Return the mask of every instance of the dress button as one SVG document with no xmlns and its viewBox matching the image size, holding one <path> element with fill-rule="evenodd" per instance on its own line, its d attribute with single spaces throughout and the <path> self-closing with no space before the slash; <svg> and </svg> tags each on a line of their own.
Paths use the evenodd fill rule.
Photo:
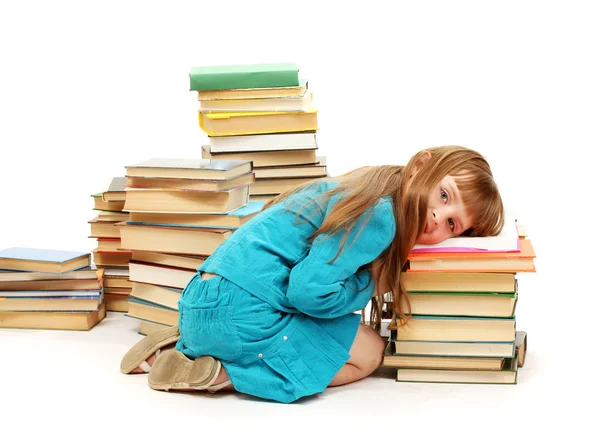
<svg viewBox="0 0 600 433">
<path fill-rule="evenodd" d="M 263 356 L 262 352 L 261 354 L 260 352 L 258 355 L 259 358 L 262 358 Z"/>
<path fill-rule="evenodd" d="M 289 338 L 287 336 L 283 336 L 283 340 L 287 340 Z"/>
</svg>

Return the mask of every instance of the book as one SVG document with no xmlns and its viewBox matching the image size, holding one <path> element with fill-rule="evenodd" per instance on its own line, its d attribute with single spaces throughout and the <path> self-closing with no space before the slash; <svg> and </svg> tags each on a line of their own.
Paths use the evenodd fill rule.
<svg viewBox="0 0 600 433">
<path fill-rule="evenodd" d="M 182 289 L 186 287 L 189 282 L 198 272 L 184 268 L 180 268 L 169 266 L 142 262 L 130 261 L 129 265 L 130 271 L 130 280 L 135 283 L 144 283 Z"/>
<path fill-rule="evenodd" d="M 250 196 L 249 202 L 252 203 L 258 203 L 262 205 L 263 205 L 270 200 L 280 194 L 274 193 L 276 194 L 255 194 Z"/>
<path fill-rule="evenodd" d="M 153 284 L 134 282 L 132 289 L 131 296 L 143 300 L 162 306 L 177 310 L 178 308 L 178 302 L 182 293 L 182 289 L 180 289 Z"/>
<path fill-rule="evenodd" d="M 123 294 L 105 293 L 105 299 L 106 309 L 109 311 L 120 312 L 124 312 L 124 313 L 128 312 L 129 306 L 128 300 L 129 294 Z"/>
<path fill-rule="evenodd" d="M 120 236 L 118 227 L 114 226 L 114 222 L 124 221 L 128 218 L 123 218 L 116 221 L 100 221 L 97 217 L 87 222 L 90 224 L 90 234 L 89 238 L 116 238 Z"/>
<path fill-rule="evenodd" d="M 94 264 L 99 267 L 127 267 L 131 256 L 131 251 L 113 251 L 109 252 L 99 251 L 97 248 L 92 250 Z"/>
<path fill-rule="evenodd" d="M 268 98 L 234 99 L 209 100 L 200 102 L 200 111 L 205 113 L 210 112 L 250 112 L 254 111 L 263 112 L 289 112 L 306 111 L 313 105 L 313 96 L 312 92 L 305 92 L 304 95 L 296 97 Z"/>
<path fill-rule="evenodd" d="M 90 311 L 97 310 L 102 302 L 102 295 L 94 296 L 81 296 L 77 297 L 67 296 L 57 296 L 38 298 L 34 297 L 20 298 L 4 298 L 0 297 L 0 311 L 56 311 L 60 310 L 71 311 Z"/>
<path fill-rule="evenodd" d="M 397 382 L 425 382 L 429 383 L 482 384 L 517 384 L 517 365 L 516 358 L 512 358 L 506 360 L 500 370 L 460 370 L 438 369 L 412 368 L 397 368 Z"/>
<path fill-rule="evenodd" d="M 301 150 L 262 151 L 235 152 L 227 153 L 212 153 L 210 145 L 202 145 L 202 157 L 206 159 L 218 159 L 216 160 L 230 159 L 251 160 L 255 169 L 259 167 L 267 167 L 291 165 L 314 164 L 318 162 L 315 149 Z"/>
<path fill-rule="evenodd" d="M 297 150 L 318 149 L 316 134 L 313 130 L 309 132 L 297 132 L 275 133 L 251 135 L 208 136 L 209 141 L 208 145 L 212 154 L 228 153 L 277 151 L 290 150 Z"/>
<path fill-rule="evenodd" d="M 301 97 L 308 91 L 308 81 L 304 79 L 299 78 L 299 84 L 295 86 L 264 88 L 232 89 L 197 91 L 198 95 L 198 101 L 220 100 L 225 99 L 229 100 L 242 99 L 248 99 L 259 98 L 257 99 L 274 98 Z"/>
<path fill-rule="evenodd" d="M 53 330 L 74 330 L 87 331 L 91 329 L 103 320 L 106 315 L 106 305 L 102 304 L 99 308 L 93 311 L 74 312 L 70 311 L 8 312 L 4 311 L 0 311 L 0 328 L 34 329 Z"/>
<path fill-rule="evenodd" d="M 205 261 L 205 257 L 191 256 L 186 256 L 170 254 L 160 253 L 152 251 L 133 251 L 132 261 L 137 262 L 142 262 L 152 264 L 168 266 L 196 271 Z"/>
<path fill-rule="evenodd" d="M 512 273 L 525 272 L 535 272 L 534 258 L 537 258 L 529 238 L 520 240 L 520 251 L 516 252 L 423 252 L 411 251 L 408 256 L 409 264 L 407 272 L 506 272 Z M 251 188 L 250 193 L 254 190 Z"/>
<path fill-rule="evenodd" d="M 326 156 L 318 156 L 318 164 L 310 165 L 287 166 L 277 167 L 271 167 L 255 168 L 255 173 L 256 179 L 280 179 L 295 178 L 318 177 L 327 177 L 328 175 L 326 161 Z"/>
<path fill-rule="evenodd" d="M 230 190 L 218 192 L 202 191 L 186 191 L 159 189 L 132 189 L 128 188 L 125 209 L 129 212 L 176 213 L 220 213 L 224 214 L 238 209 L 248 204 L 249 192 L 249 186 L 247 185 Z"/>
<path fill-rule="evenodd" d="M 503 342 L 515 340 L 516 321 L 515 317 L 503 318 L 471 317 L 425 316 L 413 315 L 407 324 L 395 330 L 394 335 L 396 341 L 439 341 L 462 342 Z"/>
<path fill-rule="evenodd" d="M 127 177 L 179 178 L 203 180 L 227 180 L 253 171 L 252 161 L 226 160 L 195 159 L 191 158 L 182 159 L 174 158 L 152 158 L 125 167 Z"/>
<path fill-rule="evenodd" d="M 141 335 L 145 336 L 156 331 L 170 327 L 167 325 L 148 321 L 144 319 L 140 320 L 140 325 L 138 333 Z"/>
<path fill-rule="evenodd" d="M 0 307 L 2 304 L 2 298 L 46 298 L 69 297 L 75 298 L 76 297 L 99 297 L 101 294 L 101 288 L 96 290 L 32 290 L 4 290 L 0 291 Z"/>
<path fill-rule="evenodd" d="M 140 299 L 131 296 L 128 300 L 129 305 L 127 316 L 132 318 L 160 323 L 170 326 L 177 326 L 179 318 L 179 311 L 156 304 Z"/>
<path fill-rule="evenodd" d="M 134 189 L 154 189 L 175 190 L 198 191 L 222 192 L 248 185 L 254 182 L 255 175 L 253 171 L 233 178 L 225 180 L 183 179 L 185 178 L 163 178 L 141 177 L 129 177 L 127 181 L 127 187 L 129 190 Z"/>
<path fill-rule="evenodd" d="M 396 340 L 394 343 L 396 354 L 411 355 L 445 356 L 468 357 L 513 357 L 515 354 L 515 341 L 495 342 L 465 342 L 443 341 L 411 341 Z"/>
<path fill-rule="evenodd" d="M 518 365 L 518 367 L 523 367 L 525 362 L 527 350 L 527 331 L 516 331 L 516 339 L 515 343 L 516 347 L 516 354 Z"/>
<path fill-rule="evenodd" d="M 303 112 L 245 112 L 223 113 L 204 113 L 198 111 L 199 124 L 201 129 L 211 137 L 218 136 L 261 134 L 291 132 L 314 131 L 318 130 L 317 114 L 317 110 L 311 109 Z"/>
<path fill-rule="evenodd" d="M 510 317 L 514 316 L 518 297 L 517 292 L 513 293 L 475 293 L 453 292 L 446 292 L 442 293 L 409 293 L 407 297 L 410 303 L 412 314 L 427 315 L 477 317 Z M 406 312 L 409 312 L 405 301 L 402 306 Z"/>
<path fill-rule="evenodd" d="M 100 252 L 121 252 L 121 245 L 120 238 L 98 238 L 97 241 L 98 246 L 96 250 Z"/>
<path fill-rule="evenodd" d="M 111 181 L 106 189 L 102 194 L 102 200 L 106 202 L 115 201 L 121 201 L 125 200 L 125 193 L 126 177 L 114 177 Z"/>
<path fill-rule="evenodd" d="M 4 250 L 0 250 L 0 269 L 27 271 L 48 272 L 63 273 L 90 266 L 90 253 L 73 251 L 45 249 L 25 247 L 13 247 Z"/>
<path fill-rule="evenodd" d="M 514 273 L 495 273 L 473 272 L 468 273 L 456 272 L 404 272 L 402 275 L 402 281 L 405 289 L 409 292 L 417 293 L 420 292 L 468 292 L 513 293 L 517 290 L 518 285 L 518 281 Z"/>
<path fill-rule="evenodd" d="M 123 221 L 128 219 L 128 213 L 120 211 L 99 211 L 97 215 L 94 219 L 95 219 L 99 222 L 118 222 Z M 124 199 L 120 204 L 122 209 L 124 203 Z"/>
<path fill-rule="evenodd" d="M 470 370 L 501 370 L 507 358 L 464 357 L 453 357 L 449 356 L 445 357 L 433 356 L 405 355 L 398 355 L 393 353 L 391 341 L 386 345 L 382 365 L 386 367 L 403 368 L 443 369 Z"/>
<path fill-rule="evenodd" d="M 94 201 L 94 205 L 93 210 L 102 211 L 115 211 L 120 212 L 123 208 L 124 201 L 104 201 L 102 198 L 102 192 L 98 193 L 90 194 Z"/>
<path fill-rule="evenodd" d="M 519 236 L 517 228 L 516 218 L 509 216 L 505 216 L 505 221 L 500 233 L 495 236 L 482 236 L 478 237 L 460 236 L 447 239 L 434 245 L 430 245 L 416 244 L 412 251 L 419 252 L 458 252 L 462 251 L 469 252 L 485 251 L 504 252 L 517 252 L 520 250 L 519 241 Z"/>
<path fill-rule="evenodd" d="M 0 281 L 0 296 L 3 296 L 4 290 L 22 290 L 33 291 L 60 290 L 97 290 L 101 288 L 103 283 L 102 278 L 93 277 L 90 279 L 75 279 L 71 280 L 63 279 L 52 280 L 48 279 L 44 280 L 39 279 L 37 280 L 13 281 Z M 46 274 L 50 276 L 54 274 Z"/>
<path fill-rule="evenodd" d="M 287 62 L 289 63 L 267 63 L 223 65 L 192 67 L 189 74 L 190 84 L 190 91 L 199 91 L 233 89 L 239 89 L 284 87 L 299 86 L 298 69 L 295 63 Z"/>
<path fill-rule="evenodd" d="M 24 271 L 0 270 L 0 283 L 7 282 L 5 283 L 30 281 L 61 280 L 101 280 L 104 273 L 104 269 L 98 269 L 92 266 L 88 266 L 68 272 L 61 273 L 35 272 Z"/>
<path fill-rule="evenodd" d="M 214 252 L 218 246 L 228 238 L 233 232 L 225 229 L 206 229 L 175 227 L 170 227 L 151 225 L 136 225 L 120 223 L 121 224 L 121 241 L 122 247 L 131 250 L 151 251 L 174 254 L 208 256 Z"/>
<path fill-rule="evenodd" d="M 163 213 L 131 212 L 130 219 L 127 224 L 151 225 L 166 226 L 177 226 L 195 228 L 210 228 L 233 229 L 239 228 L 243 224 L 247 222 L 259 212 L 262 208 L 262 204 L 251 202 L 233 211 L 223 214 L 183 214 Z"/>
</svg>

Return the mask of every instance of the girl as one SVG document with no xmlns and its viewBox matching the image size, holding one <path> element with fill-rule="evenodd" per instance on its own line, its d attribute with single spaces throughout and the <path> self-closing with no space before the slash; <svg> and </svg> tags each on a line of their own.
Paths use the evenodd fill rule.
<svg viewBox="0 0 600 433">
<path fill-rule="evenodd" d="M 326 387 L 350 383 L 370 375 L 382 362 L 384 343 L 379 333 L 382 295 L 391 291 L 394 312 L 400 327 L 410 319 L 410 308 L 402 282 L 402 274 L 409 252 L 417 242 L 433 244 L 458 235 L 479 236 L 498 235 L 504 223 L 502 200 L 488 164 L 481 154 L 463 147 L 443 146 L 420 151 L 404 166 L 363 167 L 340 177 L 319 180 L 277 197 L 266 203 L 262 211 L 238 229 L 205 261 L 183 292 L 179 304 L 179 326 L 155 332 L 142 339 L 124 357 L 121 366 L 122 373 L 149 372 L 148 381 L 151 388 L 158 390 L 208 390 L 231 389 L 262 398 L 286 403 L 324 391 Z M 372 300 L 370 327 L 362 324 L 359 312 Z M 174 346 L 175 350 L 159 351 Z"/>
</svg>

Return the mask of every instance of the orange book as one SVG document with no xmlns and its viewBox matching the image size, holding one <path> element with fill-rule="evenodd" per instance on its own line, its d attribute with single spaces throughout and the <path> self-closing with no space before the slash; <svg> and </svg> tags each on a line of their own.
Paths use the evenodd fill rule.
<svg viewBox="0 0 600 433">
<path fill-rule="evenodd" d="M 408 257 L 409 265 L 407 272 L 507 272 L 513 273 L 522 272 L 535 272 L 534 258 L 536 257 L 531 240 L 523 238 L 520 241 L 520 252 L 415 252 L 411 252 Z"/>
</svg>

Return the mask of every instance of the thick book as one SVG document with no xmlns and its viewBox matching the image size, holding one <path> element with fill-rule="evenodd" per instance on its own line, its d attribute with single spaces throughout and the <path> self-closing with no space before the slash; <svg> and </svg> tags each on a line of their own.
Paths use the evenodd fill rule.
<svg viewBox="0 0 600 433">
<path fill-rule="evenodd" d="M 94 205 L 93 210 L 101 211 L 122 212 L 124 203 L 124 200 L 116 201 L 107 201 L 103 200 L 102 196 L 102 192 L 98 193 L 90 194 L 94 201 Z"/>
<path fill-rule="evenodd" d="M 201 129 L 210 137 L 217 136 L 246 135 L 293 132 L 314 131 L 318 130 L 317 109 L 310 109 L 310 110 L 299 112 L 245 112 L 223 113 L 203 113 L 198 110 L 199 124 Z"/>
<path fill-rule="evenodd" d="M 87 222 L 90 224 L 90 233 L 89 238 L 116 238 L 120 236 L 118 227 L 113 226 L 115 222 L 125 221 L 128 219 L 127 217 L 119 219 L 118 221 L 100 221 L 97 217 Z"/>
<path fill-rule="evenodd" d="M 126 177 L 113 177 L 106 189 L 102 194 L 102 199 L 107 202 L 116 201 L 121 201 L 125 200 L 125 193 Z"/>
<path fill-rule="evenodd" d="M 303 96 L 308 90 L 308 80 L 300 78 L 298 86 L 261 88 L 235 89 L 214 90 L 198 91 L 198 101 L 225 100 L 250 99 L 280 98 L 297 97 Z"/>
<path fill-rule="evenodd" d="M 45 249 L 25 247 L 14 247 L 0 250 L 0 269 L 45 272 L 63 273 L 90 266 L 90 253 L 73 251 Z"/>
<path fill-rule="evenodd" d="M 142 262 L 130 261 L 129 267 L 130 269 L 130 280 L 135 283 L 144 283 L 180 289 L 184 289 L 197 272 L 189 269 Z"/>
<path fill-rule="evenodd" d="M 159 189 L 135 189 L 131 188 L 127 190 L 127 197 L 125 205 L 125 209 L 129 212 L 175 213 L 208 213 L 213 214 L 218 213 L 225 214 L 245 206 L 248 202 L 249 196 L 249 186 L 245 185 L 234 189 L 220 192 Z"/>
<path fill-rule="evenodd" d="M 134 282 L 131 294 L 135 298 L 143 300 L 162 306 L 176 310 L 178 309 L 178 302 L 182 293 L 182 289 L 175 288 L 153 284 Z"/>
<path fill-rule="evenodd" d="M 432 341 L 394 340 L 395 353 L 404 355 L 435 356 L 474 357 L 514 357 L 516 348 L 514 340 L 510 341 L 473 342 L 453 341 Z"/>
<path fill-rule="evenodd" d="M 284 179 L 295 178 L 318 177 L 327 177 L 328 175 L 326 156 L 319 156 L 317 164 L 306 165 L 306 164 L 294 166 L 271 167 L 255 168 L 255 175 L 256 179 Z"/>
<path fill-rule="evenodd" d="M 129 307 L 126 316 L 137 319 L 160 323 L 171 326 L 177 326 L 179 321 L 179 310 L 166 307 L 140 299 L 133 297 L 128 298 Z"/>
<path fill-rule="evenodd" d="M 316 137 L 316 132 L 298 132 L 278 133 L 251 135 L 214 136 L 209 138 L 210 153 L 215 154 L 237 152 L 253 152 L 270 151 L 295 150 L 318 149 Z"/>
<path fill-rule="evenodd" d="M 514 316 L 518 297 L 518 293 L 483 293 L 446 292 L 442 293 L 409 293 L 407 297 L 410 304 L 412 314 L 425 315 L 445 316 L 486 317 L 503 317 L 508 318 Z M 403 307 L 404 311 L 408 312 L 408 307 L 405 301 Z"/>
<path fill-rule="evenodd" d="M 210 66 L 192 67 L 189 74 L 190 84 L 190 91 L 201 91 L 214 90 L 237 89 L 264 88 L 299 86 L 298 68 L 295 63 L 287 62 L 289 63 L 271 63 L 249 64 L 221 65 Z"/>
<path fill-rule="evenodd" d="M 163 324 L 162 324 L 145 320 L 140 320 L 140 324 L 138 333 L 143 336 L 153 333 L 159 330 L 165 329 L 171 326 Z"/>
<path fill-rule="evenodd" d="M 152 189 L 175 190 L 215 192 L 222 192 L 227 191 L 244 186 L 249 185 L 254 182 L 255 176 L 254 172 L 250 172 L 233 178 L 225 180 L 186 179 L 182 178 L 164 178 L 142 177 L 128 177 L 127 184 L 128 189 Z"/>
<path fill-rule="evenodd" d="M 308 110 L 313 105 L 313 97 L 312 92 L 306 92 L 303 96 L 299 97 L 252 99 L 220 100 L 200 101 L 200 111 L 205 113 L 212 112 L 249 112 L 253 111 L 264 112 L 295 112 Z"/>
<path fill-rule="evenodd" d="M 288 150 L 273 150 L 240 152 L 212 153 L 212 149 L 210 145 L 202 145 L 202 157 L 206 159 L 216 159 L 220 160 L 227 159 L 231 159 L 252 160 L 254 168 L 265 167 L 272 167 L 307 164 L 314 164 L 318 162 L 316 153 L 316 149 Z"/>
<path fill-rule="evenodd" d="M 119 223 L 121 226 L 121 241 L 122 247 L 131 250 L 151 251 L 165 253 L 185 255 L 189 255 L 208 256 L 214 252 L 220 244 L 224 242 L 233 232 L 232 230 L 220 229 L 205 229 L 174 227 L 170 227 L 151 225 L 134 225 Z"/>
<path fill-rule="evenodd" d="M 504 318 L 470 317 L 430 316 L 413 315 L 407 324 L 394 330 L 395 341 L 443 341 L 466 342 L 503 342 L 515 340 L 516 324 L 516 317 Z"/>
<path fill-rule="evenodd" d="M 0 328 L 32 329 L 47 330 L 71 330 L 88 331 L 102 321 L 106 315 L 106 305 L 102 304 L 99 308 L 93 311 L 76 312 L 68 311 L 44 311 L 12 312 L 4 312 L 0 311 Z"/>
<path fill-rule="evenodd" d="M 520 251 L 516 252 L 420 252 L 413 251 L 408 255 L 409 265 L 407 272 L 505 272 L 509 273 L 528 272 L 535 272 L 535 267 L 534 260 L 536 256 L 530 239 L 520 239 Z M 252 187 L 250 192 L 252 195 Z"/>
<path fill-rule="evenodd" d="M 204 180 L 227 180 L 253 171 L 252 161 L 228 160 L 195 159 L 191 158 L 152 158 L 133 164 L 126 166 L 126 176 L 131 177 L 177 178 Z"/>
<path fill-rule="evenodd" d="M 0 283 L 24 282 L 29 281 L 46 281 L 50 280 L 54 281 L 65 280 L 101 280 L 104 273 L 104 269 L 99 269 L 94 266 L 87 266 L 73 271 L 57 274 L 58 273 L 38 272 L 17 271 L 7 270 L 0 270 Z"/>
<path fill-rule="evenodd" d="M 234 229 L 238 228 L 260 212 L 263 206 L 261 203 L 250 202 L 240 208 L 224 214 L 184 214 L 162 213 L 136 212 L 132 212 L 130 218 L 127 224 L 134 225 L 149 225 L 179 227 Z"/>
<path fill-rule="evenodd" d="M 402 275 L 402 282 L 406 291 L 415 293 L 422 292 L 474 292 L 505 293 L 513 293 L 517 290 L 518 282 L 515 274 L 511 273 L 497 273 L 475 272 L 468 273 L 454 272 L 404 272 Z"/>
<path fill-rule="evenodd" d="M 160 253 L 152 251 L 133 251 L 132 261 L 158 265 L 168 266 L 176 268 L 180 268 L 195 271 L 204 263 L 205 257 L 190 256 L 170 254 Z"/>
</svg>

